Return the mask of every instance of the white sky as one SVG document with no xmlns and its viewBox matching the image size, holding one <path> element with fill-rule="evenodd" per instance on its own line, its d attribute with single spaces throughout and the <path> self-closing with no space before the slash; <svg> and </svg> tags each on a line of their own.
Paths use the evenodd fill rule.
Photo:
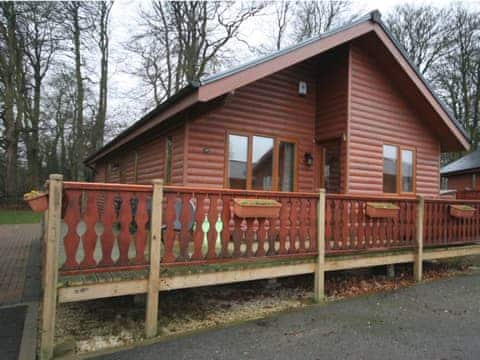
<svg viewBox="0 0 480 360">
<path fill-rule="evenodd" d="M 128 124 L 133 123 L 147 108 L 147 100 L 142 93 L 142 87 L 137 77 L 127 73 L 135 63 L 135 57 L 122 50 L 122 46 L 128 39 L 131 34 L 137 32 L 138 26 L 138 16 L 139 8 L 148 6 L 150 0 L 116 0 L 113 6 L 111 14 L 111 52 L 109 86 L 110 90 L 109 97 L 109 115 L 110 119 L 122 120 Z M 424 1 L 400 0 L 354 0 L 354 9 L 363 15 L 377 8 L 385 17 L 394 6 L 402 3 L 429 4 L 441 7 L 449 5 L 453 1 L 447 0 Z M 243 38 L 247 39 L 251 46 L 258 46 L 269 41 L 268 36 L 271 32 L 268 21 L 260 21 L 256 20 L 252 23 L 246 24 L 242 31 Z M 245 50 L 235 51 L 240 54 L 239 64 L 252 56 L 245 45 Z M 469 0 L 462 2 L 474 7 L 480 7 L 480 0 Z M 132 101 L 132 97 L 137 97 L 137 101 Z"/>
</svg>

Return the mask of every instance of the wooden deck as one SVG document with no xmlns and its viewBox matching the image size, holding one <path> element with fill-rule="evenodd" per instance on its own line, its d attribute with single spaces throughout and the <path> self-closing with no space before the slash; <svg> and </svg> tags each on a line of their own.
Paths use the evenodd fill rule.
<svg viewBox="0 0 480 360">
<path fill-rule="evenodd" d="M 136 294 L 147 294 L 145 335 L 152 338 L 157 332 L 159 292 L 192 287 L 205 286 L 314 273 L 315 300 L 320 301 L 324 298 L 324 273 L 332 271 L 401 263 L 413 263 L 415 280 L 422 281 L 422 261 L 444 258 L 480 254 L 480 200 L 454 200 L 375 196 L 318 194 L 312 193 L 290 193 L 178 187 L 164 187 L 158 181 L 152 186 L 63 182 L 54 176 L 50 183 L 50 204 L 45 226 L 44 293 L 41 357 L 49 360 L 52 353 L 56 303 L 79 301 Z M 270 218 L 241 218 L 235 215 L 234 198 L 273 199 L 282 204 L 278 216 Z M 392 217 L 371 217 L 368 207 L 371 202 L 389 202 L 399 211 Z M 453 216 L 450 212 L 451 205 L 467 205 L 474 210 L 473 216 Z"/>
</svg>

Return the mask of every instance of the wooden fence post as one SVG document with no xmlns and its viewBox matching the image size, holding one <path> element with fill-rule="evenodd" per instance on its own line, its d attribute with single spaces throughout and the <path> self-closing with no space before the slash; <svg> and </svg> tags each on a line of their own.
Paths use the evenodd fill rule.
<svg viewBox="0 0 480 360">
<path fill-rule="evenodd" d="M 325 189 L 320 189 L 317 216 L 318 220 L 317 243 L 317 253 L 318 251 L 317 261 L 315 269 L 314 292 L 315 301 L 320 302 L 324 300 L 325 296 L 324 290 L 325 274 L 325 223 L 326 201 L 326 194 Z"/>
<path fill-rule="evenodd" d="M 160 253 L 162 230 L 161 229 L 162 225 L 163 195 L 163 180 L 155 179 L 153 183 L 152 210 L 151 216 L 150 237 L 150 271 L 149 273 L 146 308 L 145 333 L 147 338 L 156 336 L 157 332 L 158 314 L 159 292 L 159 281 L 161 254 Z"/>
<path fill-rule="evenodd" d="M 48 201 L 49 201 L 46 225 L 45 259 L 43 275 L 44 275 L 43 282 L 44 286 L 43 295 L 41 325 L 40 360 L 47 360 L 53 358 L 55 327 L 56 303 L 57 297 L 58 259 L 58 250 L 61 234 L 62 189 L 62 184 L 63 176 L 58 174 L 51 174 L 49 180 Z"/>
<path fill-rule="evenodd" d="M 416 251 L 414 263 L 414 278 L 416 282 L 421 282 L 423 275 L 423 240 L 424 218 L 424 197 L 420 195 L 417 198 L 417 208 L 416 231 Z"/>
</svg>

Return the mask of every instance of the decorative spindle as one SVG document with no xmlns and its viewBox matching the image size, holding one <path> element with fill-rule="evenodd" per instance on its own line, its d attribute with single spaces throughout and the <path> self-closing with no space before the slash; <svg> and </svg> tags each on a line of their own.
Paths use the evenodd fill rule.
<svg viewBox="0 0 480 360">
<path fill-rule="evenodd" d="M 208 235 L 210 228 L 210 223 L 208 217 L 209 212 L 210 208 L 210 201 L 209 197 L 204 199 L 204 204 L 203 208 L 204 212 L 204 219 L 202 225 L 203 238 L 202 243 L 202 253 L 205 257 L 208 251 Z"/>
<path fill-rule="evenodd" d="M 222 250 L 222 241 L 221 234 L 223 230 L 222 214 L 223 210 L 223 200 L 218 198 L 217 203 L 217 220 L 215 224 L 216 235 L 215 248 L 216 255 L 218 256 L 221 254 Z"/>
</svg>

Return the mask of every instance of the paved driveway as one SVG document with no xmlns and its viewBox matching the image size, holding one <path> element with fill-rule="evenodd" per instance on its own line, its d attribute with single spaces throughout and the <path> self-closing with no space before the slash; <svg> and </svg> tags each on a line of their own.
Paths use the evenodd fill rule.
<svg viewBox="0 0 480 360">
<path fill-rule="evenodd" d="M 0 225 L 0 306 L 14 303 L 37 300 L 39 298 L 40 260 L 40 246 L 41 224 L 23 224 L 21 225 Z"/>
<path fill-rule="evenodd" d="M 414 286 L 394 292 L 361 297 L 310 308 L 264 320 L 260 320 L 226 328 L 208 331 L 102 357 L 98 359 L 248 359 L 448 359 L 480 359 L 480 272 L 470 275 Z"/>
</svg>

